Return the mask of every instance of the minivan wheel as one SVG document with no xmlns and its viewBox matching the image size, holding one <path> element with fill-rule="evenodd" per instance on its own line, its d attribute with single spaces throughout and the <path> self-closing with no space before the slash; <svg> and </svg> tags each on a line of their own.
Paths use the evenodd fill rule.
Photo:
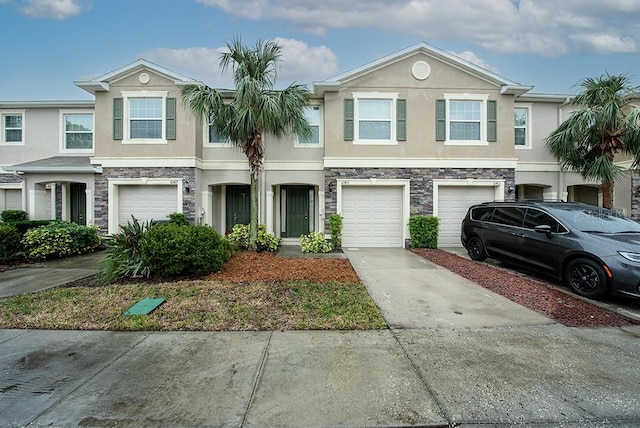
<svg viewBox="0 0 640 428">
<path fill-rule="evenodd" d="M 602 297 L 607 289 L 607 282 L 604 270 L 598 263 L 590 259 L 582 258 L 578 258 L 570 262 L 567 267 L 565 278 L 567 285 L 577 294 L 584 297 L 595 299 Z"/>
<path fill-rule="evenodd" d="M 469 256 L 472 260 L 479 261 L 484 261 L 487 257 L 485 249 L 483 244 L 481 240 L 477 237 L 471 237 L 467 243 L 467 251 Z"/>
</svg>

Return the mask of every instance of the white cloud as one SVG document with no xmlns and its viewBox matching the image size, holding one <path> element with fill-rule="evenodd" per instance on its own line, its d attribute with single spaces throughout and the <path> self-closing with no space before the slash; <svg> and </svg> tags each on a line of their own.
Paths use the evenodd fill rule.
<svg viewBox="0 0 640 428">
<path fill-rule="evenodd" d="M 63 20 L 69 17 L 78 15 L 83 11 L 91 7 L 88 3 L 78 0 L 27 0 L 25 5 L 19 9 L 20 11 L 27 16 L 35 18 L 51 18 L 61 20 Z"/>
<path fill-rule="evenodd" d="M 639 51 L 640 47 L 640 1 L 630 0 L 586 1 L 582 0 L 429 0 L 327 0 L 320 2 L 316 0 L 196 0 L 206 6 L 220 9 L 232 15 L 251 20 L 278 20 L 291 22 L 294 26 L 314 34 L 325 35 L 332 28 L 356 28 L 375 29 L 419 36 L 428 40 L 433 39 L 471 42 L 488 50 L 504 53 L 531 53 L 544 56 L 558 56 L 573 50 L 588 49 L 598 53 Z"/>
<path fill-rule="evenodd" d="M 465 51 L 458 53 L 452 51 L 451 53 L 465 60 L 483 68 L 499 75 L 499 70 L 488 63 L 484 60 L 478 57 L 474 52 L 470 51 Z"/>
<path fill-rule="evenodd" d="M 298 40 L 280 38 L 273 40 L 281 46 L 282 60 L 278 74 L 278 81 L 284 85 L 288 85 L 295 79 L 299 83 L 305 84 L 319 79 L 323 79 L 337 71 L 337 57 L 330 49 L 325 46 L 312 47 Z M 215 48 L 196 47 L 180 49 L 161 48 L 155 49 L 144 54 L 142 56 L 150 61 L 159 63 L 193 78 L 200 80 L 213 87 L 224 88 L 231 88 L 233 84 L 230 72 L 223 74 L 219 66 L 220 55 L 227 47 Z"/>
</svg>

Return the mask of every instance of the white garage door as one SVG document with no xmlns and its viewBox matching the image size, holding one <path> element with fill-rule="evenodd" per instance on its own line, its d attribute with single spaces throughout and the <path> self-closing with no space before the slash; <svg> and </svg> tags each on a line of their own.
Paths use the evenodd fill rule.
<svg viewBox="0 0 640 428">
<path fill-rule="evenodd" d="M 438 246 L 441 247 L 459 247 L 462 245 L 460 240 L 461 228 L 461 223 L 469 207 L 475 204 L 488 201 L 493 201 L 495 198 L 495 187 L 473 186 L 440 186 L 438 189 L 438 216 L 440 220 Z"/>
<path fill-rule="evenodd" d="M 119 202 L 118 225 L 126 225 L 131 218 L 132 213 L 139 221 L 160 220 L 168 220 L 167 215 L 177 211 L 177 187 L 174 185 L 123 185 L 119 187 Z"/>
<path fill-rule="evenodd" d="M 403 247 L 403 188 L 394 186 L 343 186 L 342 192 L 343 240 L 343 247 Z"/>
<path fill-rule="evenodd" d="M 5 201 L 5 210 L 22 210 L 22 203 L 21 190 L 17 189 L 5 189 L 4 193 Z"/>
</svg>

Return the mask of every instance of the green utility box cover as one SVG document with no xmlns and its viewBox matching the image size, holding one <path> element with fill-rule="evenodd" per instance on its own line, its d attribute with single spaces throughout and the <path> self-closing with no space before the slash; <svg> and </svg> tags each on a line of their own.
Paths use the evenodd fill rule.
<svg viewBox="0 0 640 428">
<path fill-rule="evenodd" d="M 131 307 L 124 312 L 124 315 L 128 316 L 133 315 L 144 315 L 148 314 L 154 310 L 167 300 L 164 298 L 146 298 L 141 300 L 136 303 Z"/>
</svg>

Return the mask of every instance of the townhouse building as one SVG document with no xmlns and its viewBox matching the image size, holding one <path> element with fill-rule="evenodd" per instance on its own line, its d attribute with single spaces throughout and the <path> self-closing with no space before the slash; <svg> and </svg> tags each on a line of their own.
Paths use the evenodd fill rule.
<svg viewBox="0 0 640 428">
<path fill-rule="evenodd" d="M 568 95 L 536 94 L 531 86 L 516 83 L 426 43 L 419 43 L 312 86 L 312 102 L 306 113 L 314 132 L 309 139 L 265 137 L 265 160 L 259 183 L 259 218 L 269 231 L 291 243 L 311 231 L 328 233 L 329 214 L 340 213 L 344 218 L 343 246 L 404 246 L 409 242 L 408 221 L 412 215 L 433 214 L 441 219 L 439 245 L 460 246 L 460 223 L 469 205 L 487 200 L 520 199 L 561 199 L 601 204 L 602 198 L 599 183 L 586 182 L 578 174 L 567 172 L 546 152 L 544 140 L 572 111 Z M 228 141 L 222 141 L 203 119 L 196 117 L 181 103 L 182 86 L 199 82 L 142 59 L 105 74 L 76 84 L 93 95 L 94 101 L 0 102 L 2 121 L 0 148 L 0 209 L 24 209 L 32 219 L 60 218 L 97 226 L 106 233 L 114 233 L 133 216 L 142 220 L 162 220 L 171 212 L 184 212 L 192 223 L 212 225 L 223 234 L 235 224 L 249 222 L 249 171 L 245 155 Z M 640 217 L 637 173 L 629 172 L 615 184 L 615 206 L 629 216 Z"/>
</svg>

